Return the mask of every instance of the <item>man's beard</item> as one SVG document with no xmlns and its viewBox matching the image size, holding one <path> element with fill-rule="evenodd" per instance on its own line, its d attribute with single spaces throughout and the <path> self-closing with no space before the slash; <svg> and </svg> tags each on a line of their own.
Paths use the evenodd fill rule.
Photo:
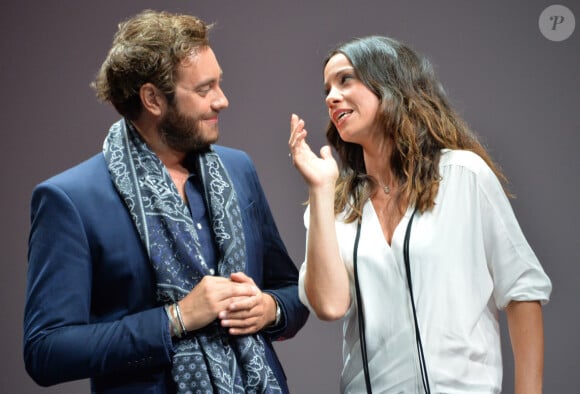
<svg viewBox="0 0 580 394">
<path fill-rule="evenodd" d="M 189 153 L 199 151 L 204 151 L 208 149 L 209 145 L 216 142 L 218 137 L 209 139 L 204 138 L 203 133 L 199 126 L 198 119 L 186 115 L 177 110 L 176 105 L 173 103 L 168 106 L 167 112 L 162 120 L 160 126 L 160 134 L 163 141 L 172 149 L 179 152 Z"/>
</svg>

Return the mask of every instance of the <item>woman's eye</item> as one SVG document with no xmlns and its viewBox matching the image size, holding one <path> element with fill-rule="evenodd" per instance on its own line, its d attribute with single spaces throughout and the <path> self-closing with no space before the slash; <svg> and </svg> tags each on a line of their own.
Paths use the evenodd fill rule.
<svg viewBox="0 0 580 394">
<path fill-rule="evenodd" d="M 355 76 L 348 74 L 346 74 L 341 77 L 341 83 L 343 84 L 347 82 L 349 80 L 353 79 L 354 77 Z"/>
</svg>

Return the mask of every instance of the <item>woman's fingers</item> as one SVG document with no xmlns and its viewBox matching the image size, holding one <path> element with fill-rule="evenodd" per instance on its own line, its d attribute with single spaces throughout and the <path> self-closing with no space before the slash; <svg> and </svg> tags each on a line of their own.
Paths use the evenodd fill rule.
<svg viewBox="0 0 580 394">
<path fill-rule="evenodd" d="M 289 147 L 292 154 L 295 149 L 300 141 L 300 139 L 304 139 L 306 134 L 306 130 L 304 128 L 305 124 L 304 120 L 299 118 L 296 114 L 292 114 L 291 119 L 291 130 L 289 142 Z"/>
</svg>

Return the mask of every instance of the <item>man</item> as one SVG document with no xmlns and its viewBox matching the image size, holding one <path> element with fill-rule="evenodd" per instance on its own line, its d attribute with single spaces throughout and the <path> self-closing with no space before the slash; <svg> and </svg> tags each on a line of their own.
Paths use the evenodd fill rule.
<svg viewBox="0 0 580 394">
<path fill-rule="evenodd" d="M 28 373 L 40 386 L 89 377 L 93 393 L 203 393 L 288 392 L 285 375 L 270 341 L 293 337 L 306 321 L 308 313 L 297 297 L 297 271 L 281 240 L 253 165 L 245 153 L 213 144 L 218 140 L 218 114 L 229 105 L 220 85 L 221 69 L 206 37 L 210 27 L 195 17 L 147 10 L 120 25 L 111 49 L 94 83 L 98 98 L 110 102 L 124 118 L 111 127 L 101 154 L 38 185 L 33 192 L 27 294 L 24 323 L 24 357 Z"/>
</svg>

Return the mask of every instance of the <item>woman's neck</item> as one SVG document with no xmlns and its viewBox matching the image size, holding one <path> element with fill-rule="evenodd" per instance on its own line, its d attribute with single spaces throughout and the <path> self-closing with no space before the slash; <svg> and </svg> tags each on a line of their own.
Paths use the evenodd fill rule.
<svg viewBox="0 0 580 394">
<path fill-rule="evenodd" d="M 391 159 L 393 148 L 392 138 L 384 141 L 382 143 L 374 144 L 363 148 L 363 154 L 367 175 L 371 176 L 378 182 L 380 187 L 388 194 L 388 190 L 393 190 L 397 185 L 397 180 L 391 165 Z"/>
</svg>

